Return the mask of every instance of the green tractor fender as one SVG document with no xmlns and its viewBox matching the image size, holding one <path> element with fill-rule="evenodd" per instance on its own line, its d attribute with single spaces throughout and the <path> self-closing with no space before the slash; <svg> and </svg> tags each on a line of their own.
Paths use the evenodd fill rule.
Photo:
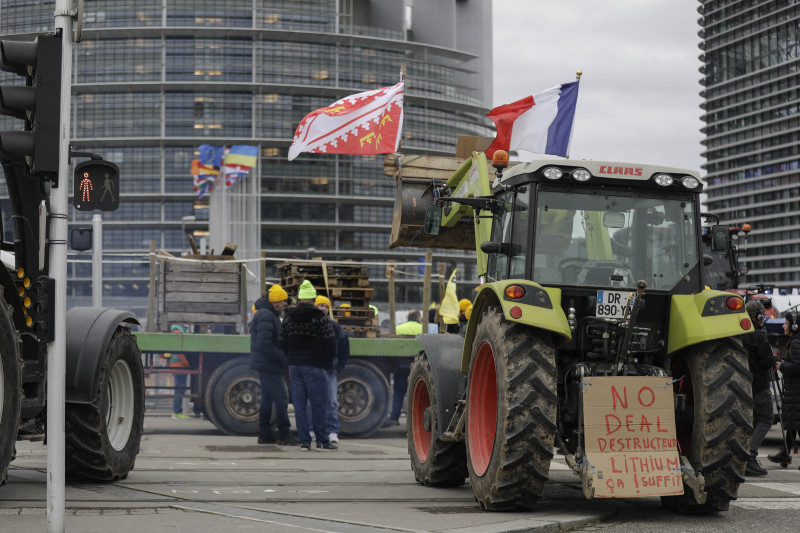
<svg viewBox="0 0 800 533">
<path fill-rule="evenodd" d="M 129 312 L 105 308 L 87 307 L 76 307 L 68 310 L 66 317 L 66 383 L 65 398 L 67 403 L 94 403 L 97 394 L 100 371 L 106 350 L 117 327 L 122 323 L 129 325 L 140 324 L 135 316 Z"/>
<path fill-rule="evenodd" d="M 694 345 L 707 341 L 741 335 L 753 330 L 749 317 L 745 310 L 743 302 L 739 296 L 728 292 L 713 290 L 705 290 L 696 294 L 684 295 L 673 295 L 671 299 L 667 353 L 673 353 L 688 346 Z M 741 300 L 741 306 L 737 309 L 728 306 L 728 302 L 734 303 L 733 299 Z"/>
<path fill-rule="evenodd" d="M 542 286 L 530 280 L 518 279 L 511 279 L 482 284 L 474 302 L 467 328 L 461 362 L 461 372 L 468 373 L 473 341 L 477 327 L 485 310 L 491 305 L 500 306 L 507 321 L 521 323 L 553 333 L 554 344 L 558 347 L 570 341 L 572 336 L 567 319 L 561 307 L 561 289 Z M 521 287 L 525 293 L 520 297 L 514 299 L 506 295 L 506 289 L 513 285 Z"/>
</svg>

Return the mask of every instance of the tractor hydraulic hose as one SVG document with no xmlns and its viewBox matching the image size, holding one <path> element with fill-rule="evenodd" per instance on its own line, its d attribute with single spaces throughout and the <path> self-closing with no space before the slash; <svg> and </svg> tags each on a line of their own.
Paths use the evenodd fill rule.
<svg viewBox="0 0 800 533">
<path fill-rule="evenodd" d="M 618 375 L 620 360 L 627 361 L 627 354 L 631 341 L 637 318 L 644 291 L 647 285 L 643 279 L 637 282 L 637 289 L 634 302 L 630 312 L 622 343 L 620 344 L 614 367 L 614 375 Z"/>
</svg>

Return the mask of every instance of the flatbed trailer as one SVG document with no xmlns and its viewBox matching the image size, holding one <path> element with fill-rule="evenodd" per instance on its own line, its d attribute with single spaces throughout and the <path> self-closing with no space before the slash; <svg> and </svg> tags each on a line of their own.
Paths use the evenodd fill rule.
<svg viewBox="0 0 800 533">
<path fill-rule="evenodd" d="M 184 373 L 190 376 L 186 391 L 179 391 L 172 387 L 162 387 L 157 384 L 146 386 L 148 399 L 187 397 L 191 399 L 196 411 L 204 413 L 219 430 L 230 435 L 256 435 L 258 431 L 260 389 L 258 373 L 249 368 L 250 335 L 151 333 L 138 332 L 134 334 L 141 350 L 146 378 L 159 375 Z M 388 378 L 400 364 L 410 364 L 422 348 L 415 338 L 350 338 L 351 355 L 347 365 L 338 378 L 339 417 L 341 435 L 363 436 L 371 434 L 385 421 L 393 400 Z M 186 369 L 164 367 L 162 353 L 184 353 L 191 366 Z"/>
</svg>

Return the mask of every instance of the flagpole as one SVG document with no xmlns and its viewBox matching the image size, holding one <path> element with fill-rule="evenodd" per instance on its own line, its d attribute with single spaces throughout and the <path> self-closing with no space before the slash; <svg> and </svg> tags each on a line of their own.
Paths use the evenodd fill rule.
<svg viewBox="0 0 800 533">
<path fill-rule="evenodd" d="M 576 81 L 579 83 L 582 75 L 582 70 L 577 70 L 576 73 Z M 567 146 L 567 150 L 565 154 L 565 158 L 569 160 L 569 150 L 571 143 Z M 573 126 L 574 128 L 574 123 Z"/>
</svg>

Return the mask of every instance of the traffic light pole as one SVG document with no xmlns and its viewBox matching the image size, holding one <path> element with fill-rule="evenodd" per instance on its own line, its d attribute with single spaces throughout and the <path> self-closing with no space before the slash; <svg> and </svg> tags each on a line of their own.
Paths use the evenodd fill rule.
<svg viewBox="0 0 800 533">
<path fill-rule="evenodd" d="M 66 256 L 69 175 L 68 170 L 71 94 L 72 44 L 73 38 L 71 4 L 70 0 L 55 0 L 55 27 L 62 40 L 61 110 L 60 114 L 59 145 L 58 186 L 52 189 L 51 210 L 54 215 L 49 218 L 51 240 L 48 249 L 51 271 L 51 277 L 55 279 L 55 339 L 48 350 L 47 401 L 47 504 L 48 532 L 53 533 L 63 533 L 65 529 L 65 394 L 66 368 L 66 283 L 67 263 Z"/>
</svg>

